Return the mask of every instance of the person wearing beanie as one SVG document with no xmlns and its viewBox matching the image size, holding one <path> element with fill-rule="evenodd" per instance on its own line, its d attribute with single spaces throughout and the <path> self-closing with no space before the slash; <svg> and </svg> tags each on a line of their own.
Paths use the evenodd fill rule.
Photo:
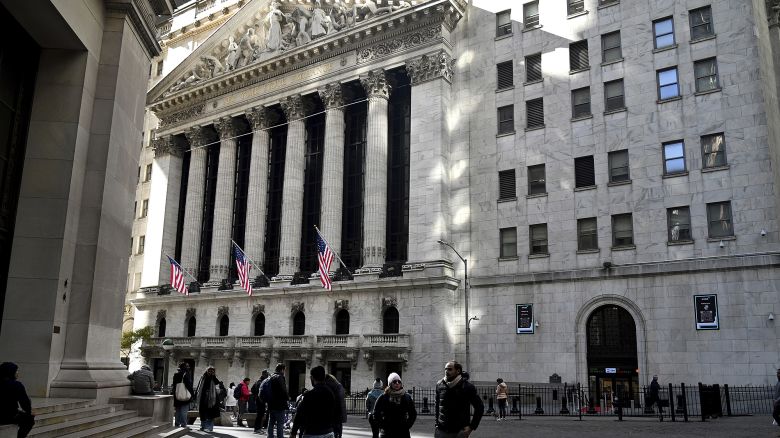
<svg viewBox="0 0 780 438">
<path fill-rule="evenodd" d="M 391 373 L 388 377 L 388 386 L 385 390 L 384 394 L 377 400 L 374 410 L 374 420 L 380 428 L 380 438 L 410 438 L 410 430 L 416 420 L 417 414 L 413 400 L 404 387 L 400 376 L 396 373 Z"/>
<path fill-rule="evenodd" d="M 131 388 L 134 395 L 153 395 L 155 385 L 153 372 L 148 365 L 144 364 L 139 370 L 137 370 L 127 377 L 132 383 Z"/>
<path fill-rule="evenodd" d="M 381 395 L 384 394 L 384 388 L 381 379 L 377 377 L 374 382 L 373 389 L 367 394 L 366 401 L 366 412 L 372 431 L 372 438 L 379 438 L 379 428 L 376 422 L 374 421 L 373 412 L 376 402 Z"/>
<path fill-rule="evenodd" d="M 15 363 L 9 362 L 5 362 L 0 365 L 0 396 L 0 424 L 17 424 L 19 428 L 17 434 L 17 438 L 23 438 L 27 436 L 34 424 L 34 417 L 32 414 L 31 402 L 27 394 L 24 386 L 18 379 L 18 367 Z"/>
</svg>

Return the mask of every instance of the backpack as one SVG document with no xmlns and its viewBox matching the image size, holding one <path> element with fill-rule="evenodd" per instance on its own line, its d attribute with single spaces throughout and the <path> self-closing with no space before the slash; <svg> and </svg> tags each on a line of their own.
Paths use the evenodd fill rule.
<svg viewBox="0 0 780 438">
<path fill-rule="evenodd" d="M 272 392 L 271 381 L 273 376 L 267 378 L 260 384 L 259 389 L 259 394 L 260 400 L 266 403 L 270 402 L 272 397 Z"/>
<path fill-rule="evenodd" d="M 250 390 L 251 394 L 255 399 L 259 398 L 259 387 L 263 380 L 258 379 L 253 385 Z"/>
<path fill-rule="evenodd" d="M 241 383 L 234 388 L 233 393 L 233 397 L 237 400 L 241 399 L 242 393 L 241 385 L 243 385 L 243 383 Z"/>
</svg>

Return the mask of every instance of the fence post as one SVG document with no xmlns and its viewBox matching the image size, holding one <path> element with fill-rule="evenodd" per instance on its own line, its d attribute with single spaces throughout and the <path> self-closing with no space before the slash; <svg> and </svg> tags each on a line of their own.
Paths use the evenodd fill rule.
<svg viewBox="0 0 780 438">
<path fill-rule="evenodd" d="M 579 421 L 582 421 L 582 395 L 580 383 L 577 383 L 577 401 L 578 399 L 577 409 L 578 413 Z"/>
<path fill-rule="evenodd" d="M 682 408 L 683 412 L 684 422 L 688 422 L 687 400 L 685 384 L 681 382 L 682 403 Z"/>
<path fill-rule="evenodd" d="M 522 420 L 522 402 L 520 398 L 522 394 L 522 389 L 520 385 L 518 383 L 518 395 L 514 397 L 513 398 L 513 408 L 518 414 L 518 420 Z"/>
<path fill-rule="evenodd" d="M 669 385 L 669 406 L 671 421 L 674 422 L 676 421 L 674 403 L 674 399 L 673 386 L 670 382 Z"/>
<path fill-rule="evenodd" d="M 701 415 L 701 421 L 704 422 L 706 421 L 706 416 L 704 407 L 705 403 L 705 400 L 703 384 L 700 382 L 698 382 L 699 394 L 700 405 Z"/>
<path fill-rule="evenodd" d="M 726 405 L 727 414 L 730 418 L 732 415 L 729 390 L 728 384 L 724 384 L 724 388 Z"/>
</svg>

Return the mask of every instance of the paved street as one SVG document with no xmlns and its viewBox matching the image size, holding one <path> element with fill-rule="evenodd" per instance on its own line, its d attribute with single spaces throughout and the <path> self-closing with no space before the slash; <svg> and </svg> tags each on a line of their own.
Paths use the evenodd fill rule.
<svg viewBox="0 0 780 438">
<path fill-rule="evenodd" d="M 485 418 L 480 427 L 471 438 L 521 437 L 570 438 L 641 437 L 687 438 L 692 437 L 721 438 L 754 437 L 771 437 L 780 436 L 780 427 L 772 426 L 772 420 L 768 415 L 759 417 L 744 417 L 722 418 L 705 422 L 695 421 L 673 423 L 669 421 L 661 422 L 645 418 L 633 418 L 620 422 L 612 418 L 586 418 L 581 422 L 575 419 L 567 418 L 547 417 L 497 422 L 490 418 Z M 366 419 L 351 417 L 344 430 L 343 438 L 371 438 L 371 432 Z M 266 436 L 253 434 L 251 430 L 239 428 L 215 427 L 214 433 L 206 434 L 193 431 L 190 436 L 240 437 L 244 438 Z M 431 438 L 433 434 L 433 418 L 423 417 L 418 419 L 413 429 L 412 438 Z"/>
</svg>

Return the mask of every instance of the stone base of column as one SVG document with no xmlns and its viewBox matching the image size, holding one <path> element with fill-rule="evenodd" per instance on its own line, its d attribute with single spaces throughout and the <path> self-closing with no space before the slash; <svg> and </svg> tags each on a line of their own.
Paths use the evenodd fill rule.
<svg viewBox="0 0 780 438">
<path fill-rule="evenodd" d="M 353 275 L 355 282 L 363 282 L 374 281 L 379 280 L 379 276 L 381 273 L 381 268 L 364 267 L 364 268 L 357 269 Z"/>
<path fill-rule="evenodd" d="M 292 281 L 293 276 L 291 275 L 277 275 L 279 276 L 272 277 L 271 280 L 271 284 L 274 286 L 280 286 L 284 287 L 286 286 L 290 286 Z"/>
<path fill-rule="evenodd" d="M 70 361 L 61 363 L 60 372 L 50 386 L 49 397 L 56 398 L 76 398 L 95 399 L 98 404 L 107 403 L 110 398 L 131 395 L 130 382 L 127 378 L 129 372 L 121 362 L 101 363 L 82 361 Z"/>
</svg>

